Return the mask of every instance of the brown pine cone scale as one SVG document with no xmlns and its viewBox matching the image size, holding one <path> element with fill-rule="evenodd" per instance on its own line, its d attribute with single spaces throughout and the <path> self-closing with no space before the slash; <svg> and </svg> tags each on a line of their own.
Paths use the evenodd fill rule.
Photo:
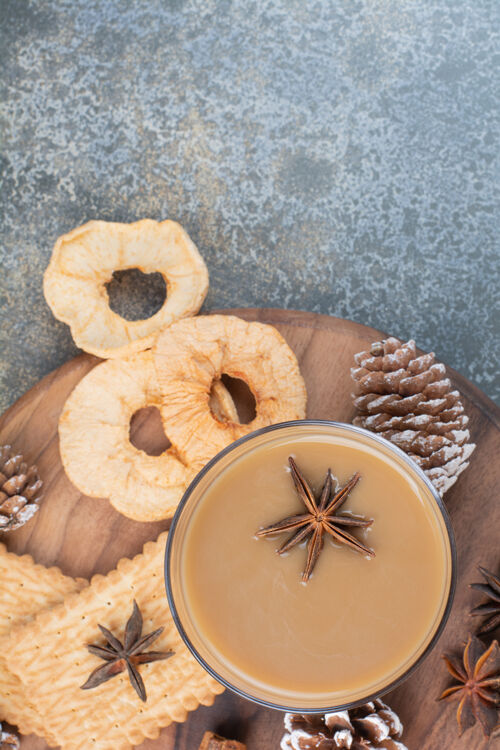
<svg viewBox="0 0 500 750">
<path fill-rule="evenodd" d="M 444 365 L 436 363 L 433 352 L 417 356 L 416 346 L 413 340 L 403 343 L 394 337 L 372 344 L 369 351 L 360 352 L 354 356 L 356 366 L 352 368 L 351 374 L 356 383 L 356 391 L 353 397 L 358 414 L 352 422 L 356 425 L 380 434 L 403 450 L 418 464 L 441 494 L 451 487 L 468 464 L 468 460 L 475 447 L 470 441 L 468 423 L 458 391 L 453 390 Z"/>
<path fill-rule="evenodd" d="M 358 750 L 408 750 L 400 740 L 403 728 L 397 714 L 380 700 L 376 700 L 353 709 L 318 715 L 286 714 L 284 719 L 285 733 L 280 744 L 281 750 L 335 750 L 339 749 Z"/>
<path fill-rule="evenodd" d="M 28 466 L 21 454 L 15 453 L 9 445 L 0 446 L 0 531 L 10 531 L 18 528 L 31 519 L 38 509 L 42 496 L 42 490 L 43 484 L 39 477 L 36 466 Z"/>
</svg>

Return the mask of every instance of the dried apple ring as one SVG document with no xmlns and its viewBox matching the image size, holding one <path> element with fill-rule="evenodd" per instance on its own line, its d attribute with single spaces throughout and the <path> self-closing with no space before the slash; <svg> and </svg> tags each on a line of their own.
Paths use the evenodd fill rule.
<svg viewBox="0 0 500 750">
<path fill-rule="evenodd" d="M 103 358 L 110 358 L 126 356 L 150 347 L 158 331 L 178 319 L 195 314 L 201 306 L 208 290 L 208 273 L 203 259 L 183 228 L 174 221 L 156 222 L 148 218 L 131 224 L 91 221 L 58 238 L 44 276 L 44 295 L 55 317 L 69 325 L 75 342 L 82 349 Z M 167 298 L 159 311 L 149 318 L 130 322 L 111 310 L 105 285 L 111 280 L 114 271 L 137 268 L 144 273 L 160 272 L 167 286 Z"/>
<path fill-rule="evenodd" d="M 130 518 L 140 521 L 156 521 L 172 515 L 195 470 L 181 461 L 172 447 L 157 456 L 151 456 L 131 444 L 129 433 L 131 416 L 141 408 L 160 405 L 161 398 L 151 353 L 147 351 L 122 360 L 112 360 L 99 364 L 79 382 L 66 401 L 59 423 L 60 451 L 63 465 L 69 478 L 81 492 L 92 497 L 107 497 L 117 510 Z M 213 396 L 215 409 L 226 418 L 225 409 L 230 397 L 222 383 Z"/>
<path fill-rule="evenodd" d="M 214 455 L 233 441 L 254 430 L 278 422 L 305 418 L 306 390 L 295 355 L 277 330 L 271 326 L 255 322 L 248 322 L 234 316 L 212 315 L 181 320 L 161 332 L 152 351 L 162 395 L 160 411 L 164 428 L 182 460 L 199 468 Z M 240 424 L 233 420 L 219 419 L 210 407 L 212 386 L 224 373 L 247 383 L 255 399 L 256 416 L 249 424 Z"/>
</svg>

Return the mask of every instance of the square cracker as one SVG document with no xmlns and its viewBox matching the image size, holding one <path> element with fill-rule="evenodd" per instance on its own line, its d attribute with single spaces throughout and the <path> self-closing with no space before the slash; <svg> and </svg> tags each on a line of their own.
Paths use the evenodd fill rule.
<svg viewBox="0 0 500 750">
<path fill-rule="evenodd" d="M 17 726 L 22 734 L 41 733 L 41 721 L 38 714 L 28 700 L 21 682 L 18 677 L 8 670 L 5 658 L 5 636 L 15 627 L 33 620 L 36 614 L 61 603 L 67 595 L 78 591 L 87 585 L 87 581 L 64 576 L 58 568 L 47 568 L 34 562 L 30 555 L 19 556 L 8 552 L 4 545 L 0 543 L 0 644 L 0 717 Z"/>
<path fill-rule="evenodd" d="M 63 604 L 37 617 L 35 621 L 12 632 L 7 647 L 9 668 L 20 677 L 30 698 L 43 719 L 44 736 L 52 736 L 63 749 L 125 750 L 147 738 L 157 738 L 161 728 L 174 721 L 183 722 L 189 712 L 201 705 L 212 705 L 215 695 L 224 690 L 197 662 L 184 644 L 172 619 L 164 589 L 163 560 L 167 534 L 163 533 L 156 542 L 147 542 L 142 553 L 133 559 L 122 559 L 115 570 L 105 576 L 97 575 L 81 593 L 69 596 Z M 86 644 L 105 643 L 97 624 L 104 625 L 121 640 L 131 611 L 135 598 L 142 614 L 144 635 L 163 625 L 164 631 L 151 648 L 160 651 L 174 650 L 174 655 L 167 660 L 141 665 L 140 670 L 147 693 L 147 703 L 142 703 L 129 682 L 126 671 L 93 689 L 81 690 L 90 673 L 104 662 L 87 651 Z"/>
</svg>

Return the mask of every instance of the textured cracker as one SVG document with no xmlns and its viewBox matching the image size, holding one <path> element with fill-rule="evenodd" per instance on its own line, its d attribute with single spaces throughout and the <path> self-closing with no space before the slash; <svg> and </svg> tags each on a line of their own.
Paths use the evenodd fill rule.
<svg viewBox="0 0 500 750">
<path fill-rule="evenodd" d="M 147 543 L 142 554 L 132 559 L 122 559 L 115 570 L 104 576 L 95 576 L 89 587 L 79 594 L 68 597 L 61 606 L 41 615 L 32 623 L 13 631 L 8 648 L 8 665 L 22 680 L 44 722 L 44 733 L 53 736 L 63 749 L 125 750 L 147 738 L 156 738 L 161 728 L 174 721 L 181 722 L 201 704 L 210 705 L 223 687 L 209 676 L 191 655 L 183 643 L 171 617 L 164 589 L 163 564 L 167 534 L 163 533 L 157 541 Z M 80 690 L 92 670 L 102 662 L 87 652 L 86 643 L 104 642 L 96 625 L 103 624 L 121 639 L 135 597 L 144 618 L 143 634 L 163 625 L 165 630 L 154 645 L 154 650 L 174 650 L 176 654 L 167 660 L 140 666 L 148 697 L 147 703 L 142 703 L 128 681 L 126 674 L 121 674 L 93 690 Z"/>
<path fill-rule="evenodd" d="M 63 575 L 57 567 L 48 568 L 34 563 L 30 555 L 19 556 L 8 552 L 3 544 L 0 544 L 0 714 L 1 718 L 17 726 L 22 734 L 41 733 L 40 718 L 28 700 L 21 682 L 18 677 L 8 670 L 5 658 L 6 650 L 5 646 L 6 638 L 12 629 L 29 622 L 40 612 L 61 603 L 66 596 L 82 589 L 88 583 L 82 579 L 74 579 Z"/>
</svg>

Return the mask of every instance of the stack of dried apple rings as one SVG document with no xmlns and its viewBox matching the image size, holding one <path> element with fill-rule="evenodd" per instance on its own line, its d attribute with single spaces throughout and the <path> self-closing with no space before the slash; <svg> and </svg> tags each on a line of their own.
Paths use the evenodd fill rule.
<svg viewBox="0 0 500 750">
<path fill-rule="evenodd" d="M 77 344 L 91 353 L 110 358 L 90 371 L 77 385 L 67 400 L 59 421 L 60 453 L 68 477 L 83 494 L 108 499 L 119 512 L 137 521 L 155 521 L 171 516 L 190 481 L 209 459 L 237 438 L 270 423 L 305 418 L 306 392 L 295 355 L 274 327 L 223 315 L 188 317 L 199 310 L 208 288 L 208 276 L 204 262 L 184 230 L 176 223 L 145 220 L 129 225 L 92 222 L 59 239 L 45 277 L 45 293 L 55 315 L 69 324 Z M 134 267 L 149 272 L 160 271 L 168 283 L 169 297 L 162 310 L 146 321 L 126 321 L 108 308 L 104 285 L 115 270 Z M 150 456 L 130 442 L 130 419 L 139 409 L 157 406 L 170 447 L 158 456 Z M 255 418 L 248 424 L 240 424 L 235 404 L 220 377 L 224 374 L 246 381 L 255 399 Z M 84 309 L 83 298 L 93 311 L 94 319 Z"/>
</svg>

